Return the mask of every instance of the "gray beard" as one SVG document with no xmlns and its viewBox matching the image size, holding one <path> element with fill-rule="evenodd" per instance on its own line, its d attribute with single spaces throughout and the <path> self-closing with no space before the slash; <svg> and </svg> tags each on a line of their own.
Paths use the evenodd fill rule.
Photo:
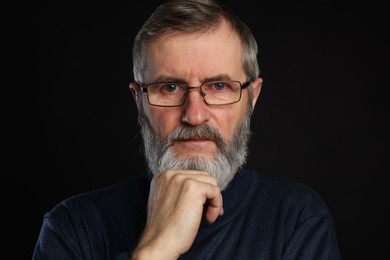
<svg viewBox="0 0 390 260">
<path fill-rule="evenodd" d="M 138 119 L 140 125 L 144 148 L 144 155 L 150 171 L 154 174 L 163 172 L 169 170 L 195 170 L 204 171 L 215 177 L 221 190 L 226 189 L 236 173 L 246 162 L 248 151 L 248 143 L 251 135 L 250 126 L 251 107 L 248 107 L 248 111 L 242 121 L 236 128 L 231 142 L 227 144 L 220 133 L 217 129 L 208 125 L 190 126 L 192 125 L 183 125 L 178 127 L 164 139 L 160 139 L 154 132 L 146 116 L 140 108 Z M 179 158 L 172 148 L 173 140 L 196 138 L 207 138 L 212 140 L 216 143 L 217 151 L 213 159 L 209 159 L 205 158 L 200 155 L 192 156 L 187 156 L 184 158 Z"/>
</svg>

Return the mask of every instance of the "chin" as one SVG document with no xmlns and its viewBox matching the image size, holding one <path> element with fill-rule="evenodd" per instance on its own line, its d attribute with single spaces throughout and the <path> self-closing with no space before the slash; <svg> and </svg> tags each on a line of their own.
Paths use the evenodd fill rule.
<svg viewBox="0 0 390 260">
<path fill-rule="evenodd" d="M 178 152 L 174 153 L 177 155 L 175 157 L 179 160 L 195 160 L 210 161 L 214 161 L 215 159 L 215 152 L 196 151 L 189 151 L 185 152 Z"/>
</svg>

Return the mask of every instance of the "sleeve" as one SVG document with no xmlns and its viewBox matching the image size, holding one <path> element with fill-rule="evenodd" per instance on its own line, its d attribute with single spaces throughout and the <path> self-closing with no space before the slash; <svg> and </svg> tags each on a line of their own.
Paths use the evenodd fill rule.
<svg viewBox="0 0 390 260">
<path fill-rule="evenodd" d="M 330 260 L 337 260 L 341 259 L 334 223 L 329 210 L 318 194 L 314 192 L 308 192 L 295 206 L 293 211 L 297 218 L 292 231 L 284 247 L 282 259 L 307 259 Z"/>
<path fill-rule="evenodd" d="M 83 259 L 80 252 L 77 248 L 76 242 L 71 233 L 72 227 L 61 227 L 57 224 L 55 220 L 49 217 L 45 217 L 44 220 L 33 255 L 32 260 L 53 260 L 51 259 L 74 260 Z"/>
<path fill-rule="evenodd" d="M 331 217 L 328 215 L 316 216 L 312 217 L 299 224 L 294 233 L 291 237 L 287 244 L 284 251 L 284 255 L 283 259 L 303 259 L 334 260 L 341 259 L 337 240 Z"/>
</svg>

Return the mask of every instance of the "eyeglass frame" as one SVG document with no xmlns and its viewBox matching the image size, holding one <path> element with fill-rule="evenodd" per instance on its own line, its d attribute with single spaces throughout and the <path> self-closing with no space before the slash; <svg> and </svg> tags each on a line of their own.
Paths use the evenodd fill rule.
<svg viewBox="0 0 390 260">
<path fill-rule="evenodd" d="M 147 84 L 146 84 L 142 82 L 134 82 L 141 88 L 142 92 L 142 93 L 146 93 L 148 102 L 151 106 L 164 107 L 178 107 L 183 106 L 186 100 L 188 95 L 188 91 L 192 89 L 199 89 L 199 91 L 203 100 L 207 105 L 212 106 L 223 106 L 232 104 L 237 103 L 241 100 L 242 94 L 242 89 L 245 89 L 250 86 L 253 81 L 252 79 L 251 79 L 243 83 L 239 82 L 241 81 L 233 80 L 226 80 L 205 82 L 203 83 L 199 86 L 192 86 L 192 87 L 185 83 L 171 82 L 155 82 Z M 152 85 L 156 85 L 154 84 L 177 84 L 186 86 L 186 91 L 185 96 L 182 103 L 178 105 L 160 105 L 152 104 L 149 99 L 148 90 L 148 86 Z M 240 93 L 239 97 L 237 101 L 221 104 L 211 104 L 207 102 L 205 98 L 205 94 L 202 90 L 202 86 L 206 84 L 214 83 L 218 83 L 219 82 L 236 82 L 240 84 Z"/>
</svg>

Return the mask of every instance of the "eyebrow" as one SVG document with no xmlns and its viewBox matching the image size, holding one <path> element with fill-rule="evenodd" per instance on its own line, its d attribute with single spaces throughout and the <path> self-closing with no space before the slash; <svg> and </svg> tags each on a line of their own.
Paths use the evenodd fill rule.
<svg viewBox="0 0 390 260">
<path fill-rule="evenodd" d="M 188 84 L 187 81 L 182 78 L 172 77 L 173 76 L 160 75 L 162 76 L 158 76 L 154 81 L 155 82 L 173 82 L 177 83 Z M 201 83 L 215 81 L 226 81 L 231 80 L 230 76 L 226 74 L 218 74 L 218 75 L 207 77 L 201 80 Z"/>
<path fill-rule="evenodd" d="M 155 78 L 156 79 L 152 82 L 170 82 L 181 83 L 186 84 L 186 81 L 183 79 L 170 76 L 162 75 Z"/>
<path fill-rule="evenodd" d="M 231 80 L 230 76 L 226 74 L 220 74 L 212 77 L 208 77 L 203 80 L 202 83 L 204 82 L 217 81 L 226 81 Z"/>
</svg>

